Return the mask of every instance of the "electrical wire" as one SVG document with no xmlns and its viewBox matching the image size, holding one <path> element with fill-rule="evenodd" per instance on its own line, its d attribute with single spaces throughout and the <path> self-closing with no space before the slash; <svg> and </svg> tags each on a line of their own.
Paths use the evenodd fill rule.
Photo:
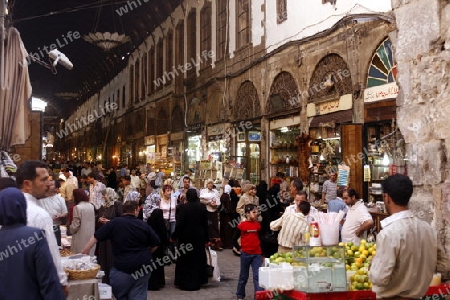
<svg viewBox="0 0 450 300">
<path fill-rule="evenodd" d="M 77 11 L 89 10 L 106 6 L 121 4 L 125 4 L 129 2 L 129 0 L 123 0 L 121 1 L 112 1 L 105 3 L 102 2 L 104 1 L 100 1 L 101 4 L 95 3 L 96 4 L 89 3 L 91 4 L 85 4 L 71 8 L 62 9 L 57 11 L 49 12 L 44 14 L 31 16 L 13 20 L 12 23 L 15 24 L 22 21 L 26 21 L 44 17 L 48 17 L 60 14 L 66 13 L 79 12 Z"/>
</svg>

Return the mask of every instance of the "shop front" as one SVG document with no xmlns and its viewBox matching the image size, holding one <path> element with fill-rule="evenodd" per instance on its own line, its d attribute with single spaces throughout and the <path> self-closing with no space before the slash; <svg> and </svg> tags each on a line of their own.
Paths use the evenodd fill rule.
<svg viewBox="0 0 450 300">
<path fill-rule="evenodd" d="M 183 170 L 182 168 L 183 164 L 184 144 L 183 139 L 184 141 L 184 132 L 178 132 L 176 133 L 171 133 L 170 136 L 170 143 L 169 141 L 170 146 L 168 148 L 167 153 L 168 159 L 172 162 L 173 166 L 173 176 L 182 176 L 183 174 Z"/>
<path fill-rule="evenodd" d="M 381 182 L 389 176 L 398 173 L 407 175 L 406 161 L 404 143 L 403 137 L 396 124 L 396 98 L 399 92 L 396 82 L 397 69 L 392 50 L 392 46 L 389 39 L 385 39 L 379 46 L 375 52 L 368 70 L 367 87 L 364 91 L 364 146 L 363 150 L 365 154 L 364 171 L 364 198 L 372 202 L 382 201 Z"/>
<path fill-rule="evenodd" d="M 222 180 L 223 170 L 223 162 L 227 160 L 229 155 L 230 145 L 230 140 L 228 132 L 232 126 L 230 123 L 219 123 L 221 124 L 210 125 L 207 129 L 207 156 L 209 161 L 211 161 L 211 177 L 216 180 Z"/>
<path fill-rule="evenodd" d="M 197 169 L 198 163 L 202 160 L 203 156 L 202 141 L 202 137 L 203 123 L 197 123 L 186 128 L 185 132 L 186 140 L 185 159 L 185 169 Z"/>
<path fill-rule="evenodd" d="M 155 163 L 156 159 L 155 160 L 156 152 L 156 137 L 153 135 L 149 135 L 144 138 L 145 154 L 145 159 L 147 164 L 150 164 L 152 170 L 154 170 Z"/>
<path fill-rule="evenodd" d="M 310 200 L 315 201 L 321 198 L 323 183 L 327 180 L 330 173 L 334 172 L 338 174 L 345 167 L 347 174 L 351 173 L 353 182 L 350 182 L 349 176 L 338 176 L 338 186 L 351 186 L 355 188 L 358 186 L 358 173 L 362 165 L 358 165 L 355 161 L 347 159 L 354 153 L 359 151 L 358 143 L 361 144 L 361 139 L 351 133 L 360 125 L 351 124 L 353 113 L 352 109 L 353 105 L 352 94 L 346 94 L 334 100 L 316 103 L 309 103 L 307 107 L 307 115 L 309 119 L 309 135 L 311 139 L 310 146 L 309 169 L 310 173 L 309 184 Z M 351 168 L 349 172 L 347 168 Z"/>
<path fill-rule="evenodd" d="M 273 179 L 279 172 L 284 173 L 287 178 L 292 177 L 299 177 L 299 153 L 298 144 L 296 140 L 300 133 L 300 115 L 291 115 L 293 116 L 270 120 L 269 124 L 270 136 L 269 140 L 270 150 L 270 166 L 269 175 L 270 173 L 271 183 Z"/>
<path fill-rule="evenodd" d="M 255 184 L 259 182 L 260 178 L 261 164 L 260 166 L 261 148 L 261 128 L 260 124 L 256 124 L 249 121 L 234 124 L 235 145 L 236 145 L 234 157 L 230 157 L 229 163 L 232 171 L 231 176 L 236 179 L 246 179 Z M 250 125 L 248 126 L 242 126 L 242 124 Z"/>
</svg>

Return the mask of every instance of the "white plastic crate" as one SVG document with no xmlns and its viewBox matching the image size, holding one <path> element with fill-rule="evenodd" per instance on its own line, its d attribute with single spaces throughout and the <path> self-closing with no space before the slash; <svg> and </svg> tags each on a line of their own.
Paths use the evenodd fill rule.
<svg viewBox="0 0 450 300">
<path fill-rule="evenodd" d="M 271 267 L 263 267 L 259 268 L 259 282 L 260 286 L 267 290 L 294 290 L 294 280 L 293 267 L 284 265 L 283 266 Z"/>
</svg>

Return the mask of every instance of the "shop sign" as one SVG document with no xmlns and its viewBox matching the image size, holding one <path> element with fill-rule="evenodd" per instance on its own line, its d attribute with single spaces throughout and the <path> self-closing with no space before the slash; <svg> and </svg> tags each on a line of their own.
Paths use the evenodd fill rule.
<svg viewBox="0 0 450 300">
<path fill-rule="evenodd" d="M 168 143 L 168 136 L 166 133 L 165 135 L 161 135 L 157 137 L 158 143 L 158 145 L 167 145 Z"/>
<path fill-rule="evenodd" d="M 174 141 L 183 140 L 184 134 L 184 132 L 179 132 L 175 133 L 171 133 L 170 136 L 171 141 Z"/>
<path fill-rule="evenodd" d="M 213 126 L 208 126 L 207 131 L 207 135 L 209 136 L 213 136 L 222 135 L 226 133 L 227 129 L 231 127 L 231 124 L 227 123 L 220 123 L 222 124 L 211 125 Z"/>
<path fill-rule="evenodd" d="M 225 135 L 221 134 L 222 135 L 217 135 L 211 136 L 213 135 L 208 136 L 208 141 L 212 141 L 224 139 Z"/>
<path fill-rule="evenodd" d="M 352 109 L 352 94 L 347 94 L 342 96 L 338 99 L 321 103 L 309 103 L 307 106 L 307 117 L 311 117 L 319 115 L 324 115 L 335 112 L 345 110 Z"/>
<path fill-rule="evenodd" d="M 200 132 L 202 129 L 202 123 L 198 123 L 193 125 L 192 125 L 185 128 L 185 132 Z"/>
<path fill-rule="evenodd" d="M 144 139 L 144 144 L 147 145 L 154 145 L 155 143 L 155 136 L 153 135 L 151 136 L 146 136 Z"/>
<path fill-rule="evenodd" d="M 374 102 L 387 99 L 395 99 L 399 93 L 399 89 L 398 85 L 394 82 L 390 83 L 384 85 L 371 87 L 364 90 L 364 101 L 365 103 Z"/>
</svg>

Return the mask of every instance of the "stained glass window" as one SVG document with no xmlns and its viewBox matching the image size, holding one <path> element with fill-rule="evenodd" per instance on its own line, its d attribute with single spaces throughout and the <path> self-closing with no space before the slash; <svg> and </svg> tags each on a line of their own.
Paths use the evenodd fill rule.
<svg viewBox="0 0 450 300">
<path fill-rule="evenodd" d="M 397 68 L 396 64 L 394 60 L 394 56 L 391 42 L 388 37 L 381 44 L 378 48 L 373 56 L 371 64 L 368 72 L 367 87 L 379 86 L 387 83 L 396 82 L 397 72 Z"/>
</svg>

